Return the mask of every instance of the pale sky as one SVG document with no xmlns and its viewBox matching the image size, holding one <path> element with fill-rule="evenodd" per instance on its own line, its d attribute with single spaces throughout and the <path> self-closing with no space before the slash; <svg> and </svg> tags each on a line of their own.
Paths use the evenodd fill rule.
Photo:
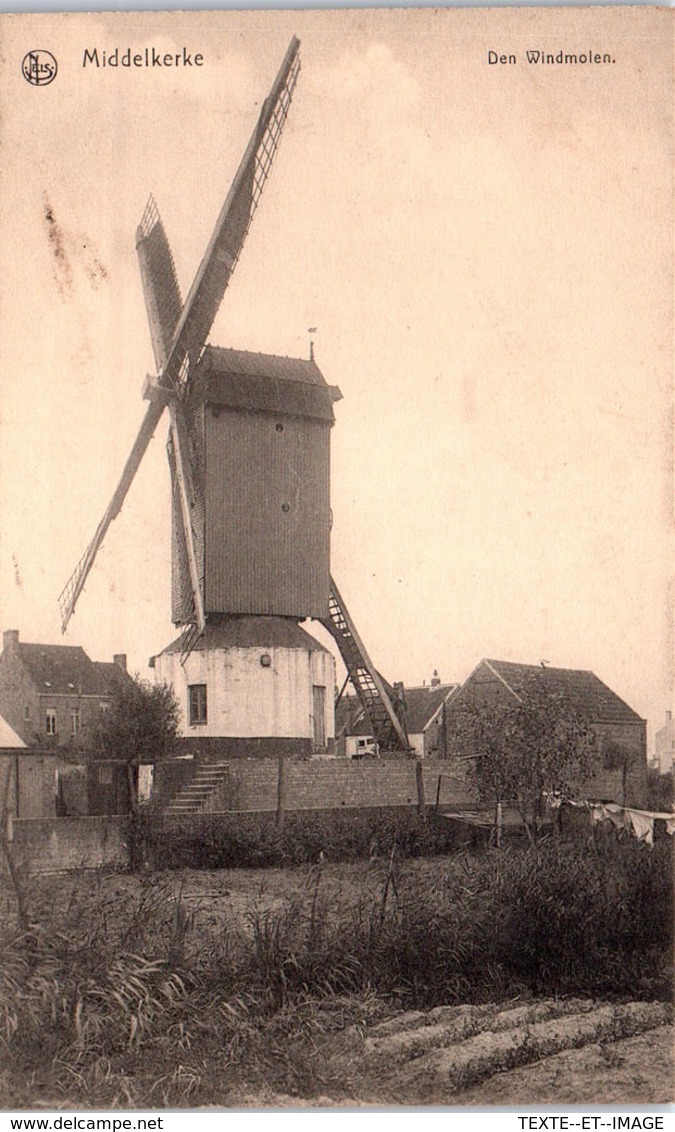
<svg viewBox="0 0 675 1132">
<path fill-rule="evenodd" d="M 241 258 L 209 339 L 214 344 L 307 357 L 309 326 L 317 326 L 316 358 L 326 380 L 343 390 L 332 435 L 332 571 L 375 663 L 388 679 L 462 681 L 482 657 L 592 669 L 656 728 L 672 703 L 672 374 L 672 14 L 667 9 L 601 9 L 196 13 L 3 17 L 1 223 L 0 620 L 28 640 L 82 644 L 95 660 L 126 651 L 132 669 L 147 677 L 147 659 L 176 636 L 169 615 L 169 483 L 163 420 L 62 639 L 57 598 L 109 502 L 144 412 L 140 386 L 153 361 L 135 252 L 135 231 L 150 191 L 159 203 L 185 296 L 257 116 L 292 34 L 301 37 L 302 70 L 280 150 Z M 164 71 L 81 68 L 84 48 L 203 52 L 204 68 Z M 23 55 L 35 46 L 53 51 L 60 73 L 48 87 L 33 88 L 20 75 Z M 613 65 L 527 65 L 525 50 L 611 53 Z M 518 65 L 488 65 L 488 50 L 517 55 Z"/>
</svg>

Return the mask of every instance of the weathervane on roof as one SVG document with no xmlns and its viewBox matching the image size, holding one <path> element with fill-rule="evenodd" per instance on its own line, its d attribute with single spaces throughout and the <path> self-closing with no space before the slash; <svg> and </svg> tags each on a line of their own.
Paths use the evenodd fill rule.
<svg viewBox="0 0 675 1132">
<path fill-rule="evenodd" d="M 310 367 L 300 360 L 239 352 L 241 371 L 218 370 L 218 350 L 206 342 L 247 236 L 280 141 L 300 69 L 299 40 L 293 37 L 246 149 L 185 302 L 181 296 L 169 242 L 154 199 L 150 199 L 135 237 L 157 372 L 145 385 L 148 408 L 116 489 L 92 539 L 61 594 L 62 630 L 66 629 L 110 525 L 119 513 L 145 452 L 166 408 L 170 411 L 168 453 L 171 477 L 172 560 L 171 614 L 174 625 L 183 627 L 180 642 L 181 664 L 186 664 L 199 640 L 204 647 L 208 619 L 213 627 L 228 617 L 275 619 L 317 619 L 334 637 L 377 739 L 389 750 L 411 751 L 399 701 L 372 664 L 330 573 L 329 428 L 333 422 L 332 402 L 341 396 L 337 387 L 329 387 L 314 363 L 314 327 L 310 328 Z M 203 724 L 201 700 L 195 699 L 195 716 Z"/>
</svg>

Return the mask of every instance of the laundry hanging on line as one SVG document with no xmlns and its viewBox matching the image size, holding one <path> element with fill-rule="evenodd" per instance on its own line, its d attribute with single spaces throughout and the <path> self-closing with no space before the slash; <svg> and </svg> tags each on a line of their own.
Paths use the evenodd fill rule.
<svg viewBox="0 0 675 1132">
<path fill-rule="evenodd" d="M 666 832 L 672 836 L 675 832 L 675 813 L 645 811 L 630 807 L 622 807 L 615 804 L 594 804 L 588 803 L 592 822 L 602 822 L 608 820 L 617 828 L 626 829 L 634 835 L 638 841 L 642 841 L 651 846 L 654 839 L 654 820 L 664 820 L 666 825 Z"/>
<path fill-rule="evenodd" d="M 599 803 L 586 800 L 580 801 L 566 798 L 558 793 L 550 793 L 546 795 L 548 805 L 555 810 L 564 804 L 589 811 L 593 824 L 609 821 L 616 829 L 630 831 L 638 840 L 653 846 L 655 820 L 665 820 L 666 833 L 672 836 L 675 832 L 675 812 L 646 811 L 632 807 L 621 806 L 615 803 Z"/>
</svg>

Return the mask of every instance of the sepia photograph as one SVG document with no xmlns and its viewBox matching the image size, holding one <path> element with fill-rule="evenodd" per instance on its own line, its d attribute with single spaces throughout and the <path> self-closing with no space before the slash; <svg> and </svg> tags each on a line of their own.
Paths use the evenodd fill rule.
<svg viewBox="0 0 675 1132">
<path fill-rule="evenodd" d="M 652 7 L 6 13 L 0 16 L 0 632 L 0 1109 L 7 1112 L 432 1109 L 610 1106 L 646 1111 L 673 1104 L 674 565 L 673 356 L 673 11 Z"/>
</svg>

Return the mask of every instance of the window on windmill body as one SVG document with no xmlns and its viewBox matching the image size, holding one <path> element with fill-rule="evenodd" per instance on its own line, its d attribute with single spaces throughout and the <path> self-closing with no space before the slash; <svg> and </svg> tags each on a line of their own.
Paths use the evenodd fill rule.
<svg viewBox="0 0 675 1132">
<path fill-rule="evenodd" d="M 71 710 L 71 733 L 73 736 L 77 735 L 80 730 L 81 724 L 80 708 L 75 708 Z"/>
<path fill-rule="evenodd" d="M 47 735 L 57 735 L 57 718 L 55 710 L 47 710 L 45 715 L 46 731 Z"/>
<path fill-rule="evenodd" d="M 189 719 L 190 725 L 203 724 L 207 723 L 207 692 L 205 684 L 197 684 L 188 686 L 189 698 Z"/>
</svg>

